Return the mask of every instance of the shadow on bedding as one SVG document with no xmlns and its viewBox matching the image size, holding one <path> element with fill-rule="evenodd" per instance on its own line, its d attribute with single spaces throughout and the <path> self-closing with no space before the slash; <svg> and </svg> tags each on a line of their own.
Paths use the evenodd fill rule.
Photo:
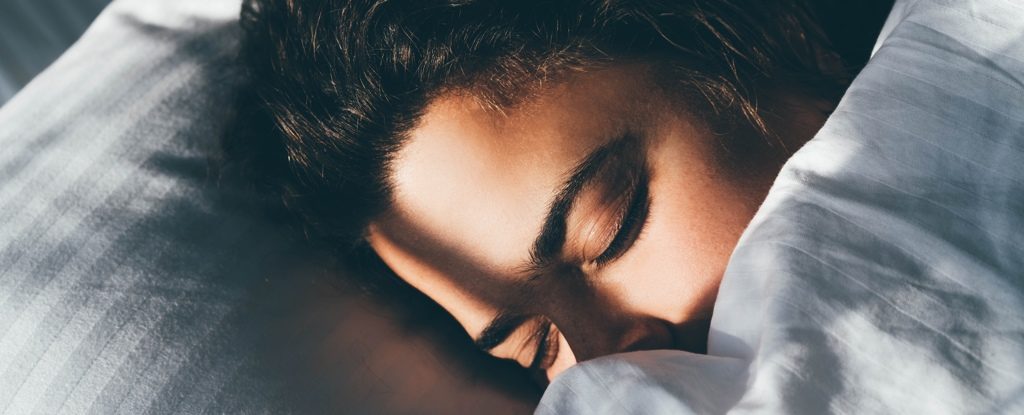
<svg viewBox="0 0 1024 415">
<path fill-rule="evenodd" d="M 195 63 L 202 83 L 166 105 L 202 106 L 215 123 L 178 121 L 182 128 L 193 129 L 150 156 L 142 166 L 152 174 L 187 184 L 186 189 L 165 201 L 167 217 L 147 217 L 141 226 L 156 226 L 176 244 L 192 247 L 190 257 L 176 260 L 183 264 L 202 263 L 212 256 L 232 267 L 205 269 L 186 277 L 214 292 L 236 295 L 240 304 L 226 313 L 211 336 L 194 340 L 202 343 L 187 366 L 174 374 L 178 379 L 162 394 L 153 408 L 175 408 L 180 395 L 205 377 L 204 371 L 219 365 L 220 356 L 245 356 L 230 384 L 219 385 L 217 408 L 246 408 L 237 398 L 277 401 L 270 407 L 314 413 L 467 413 L 510 414 L 531 413 L 541 393 L 523 370 L 513 363 L 495 360 L 475 348 L 461 328 L 435 305 L 419 295 L 406 292 L 391 296 L 366 296 L 340 268 L 279 223 L 280 219 L 229 172 L 219 171 L 217 156 L 218 140 L 231 113 L 229 106 L 235 91 L 244 82 L 233 62 L 239 32 L 235 23 L 192 21 L 179 28 L 162 27 L 123 15 L 140 33 L 158 38 L 181 37 L 179 56 Z M 199 37 L 192 28 L 212 26 Z M 224 240 L 244 242 L 224 247 Z M 193 315 L 196 324 L 203 324 L 201 315 Z M 236 232 L 235 237 L 224 237 L 224 232 Z"/>
</svg>

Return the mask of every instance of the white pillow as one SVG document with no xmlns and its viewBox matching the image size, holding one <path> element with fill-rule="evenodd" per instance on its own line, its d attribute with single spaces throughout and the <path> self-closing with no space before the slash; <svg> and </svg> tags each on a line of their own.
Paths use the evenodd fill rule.
<svg viewBox="0 0 1024 415">
<path fill-rule="evenodd" d="M 286 245 L 258 235 L 274 235 L 272 228 L 238 210 L 245 198 L 227 188 L 222 195 L 207 179 L 210 150 L 215 148 L 238 76 L 231 68 L 237 42 L 238 2 L 193 0 L 175 2 L 117 1 L 101 14 L 80 41 L 0 110 L 0 366 L 0 414 L 199 412 L 206 410 L 259 410 L 270 402 L 254 393 L 281 396 L 273 382 L 239 374 L 259 371 L 256 355 L 240 344 L 244 335 L 251 341 L 253 331 L 243 325 L 244 299 L 261 267 L 283 263 Z"/>
<path fill-rule="evenodd" d="M 304 255 L 307 247 L 290 241 L 289 234 L 263 220 L 250 196 L 230 181 L 216 181 L 210 159 L 225 128 L 240 77 L 234 65 L 238 39 L 239 0 L 117 0 L 100 16 L 79 42 L 0 110 L 0 414 L 149 413 L 476 413 L 529 411 L 539 395 L 535 390 L 508 391 L 490 376 L 496 368 L 465 340 L 460 344 L 403 320 L 402 313 L 343 291 L 325 265 Z"/>
<path fill-rule="evenodd" d="M 14 95 L 21 87 L 58 57 L 82 34 L 96 16 L 109 2 L 108 0 L 5 0 L 0 3 L 0 43 L 0 106 Z"/>
<path fill-rule="evenodd" d="M 924 0 L 899 2 L 885 27 L 888 34 L 821 131 L 788 162 L 733 254 L 716 302 L 707 357 L 680 352 L 634 353 L 587 362 L 567 371 L 546 391 L 539 413 L 699 413 L 744 412 L 802 414 L 835 413 L 1018 413 L 1024 411 L 1024 4 L 1007 0 Z"/>
</svg>

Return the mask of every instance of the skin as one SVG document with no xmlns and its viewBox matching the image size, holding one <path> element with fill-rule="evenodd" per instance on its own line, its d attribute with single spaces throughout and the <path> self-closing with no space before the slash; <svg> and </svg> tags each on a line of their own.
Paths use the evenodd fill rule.
<svg viewBox="0 0 1024 415">
<path fill-rule="evenodd" d="M 731 252 L 765 196 L 785 157 L 774 154 L 728 162 L 723 140 L 675 99 L 663 93 L 644 66 L 624 64 L 578 73 L 544 87 L 513 107 L 496 112 L 469 93 L 449 92 L 432 101 L 391 164 L 394 189 L 393 207 L 370 224 L 367 239 L 380 256 L 399 276 L 442 306 L 476 339 L 498 315 L 513 316 L 525 323 L 489 351 L 497 357 L 512 359 L 527 367 L 533 365 L 548 380 L 577 362 L 619 352 L 654 349 L 678 349 L 704 353 L 716 293 Z M 615 149 L 594 180 L 582 186 L 565 219 L 565 241 L 551 262 L 531 265 L 531 249 L 564 182 L 593 151 L 611 146 Z M 825 118 L 819 110 L 806 110 L 772 118 L 789 148 L 797 148 L 813 134 Z M 611 260 L 597 261 L 620 232 L 625 212 L 642 211 L 624 238 L 623 250 Z M 648 204 L 638 203 L 637 189 L 645 186 Z M 538 352 L 540 336 L 546 329 L 549 346 Z"/>
</svg>

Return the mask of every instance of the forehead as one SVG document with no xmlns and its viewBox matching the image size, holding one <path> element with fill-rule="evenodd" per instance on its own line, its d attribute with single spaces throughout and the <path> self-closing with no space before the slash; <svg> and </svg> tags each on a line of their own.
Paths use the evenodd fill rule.
<svg viewBox="0 0 1024 415">
<path fill-rule="evenodd" d="M 470 96 L 453 94 L 439 98 L 430 104 L 391 165 L 394 190 L 393 207 L 387 218 L 393 229 L 404 229 L 407 235 L 415 235 L 415 245 L 425 250 L 420 256 L 434 256 L 455 268 L 456 258 L 489 273 L 510 274 L 529 257 L 529 249 L 540 230 L 548 207 L 572 168 L 593 149 L 624 133 L 637 113 L 644 95 L 639 68 L 626 66 L 581 74 L 542 90 L 532 98 L 506 111 L 494 111 Z"/>
</svg>

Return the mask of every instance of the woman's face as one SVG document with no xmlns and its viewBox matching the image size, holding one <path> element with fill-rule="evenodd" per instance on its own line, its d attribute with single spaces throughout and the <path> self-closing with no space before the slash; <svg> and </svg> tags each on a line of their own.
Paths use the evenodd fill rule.
<svg viewBox="0 0 1024 415">
<path fill-rule="evenodd" d="M 713 134 L 650 81 L 643 67 L 623 65 L 578 74 L 546 87 L 523 102 L 503 110 L 488 109 L 472 96 L 452 93 L 432 101 L 392 163 L 394 207 L 371 224 L 368 239 L 380 256 L 399 276 L 444 307 L 480 345 L 498 357 L 513 359 L 551 378 L 574 363 L 617 352 L 651 349 L 681 349 L 703 353 L 715 296 L 730 254 L 778 171 L 778 160 L 729 168 L 723 161 L 721 137 Z"/>
</svg>

